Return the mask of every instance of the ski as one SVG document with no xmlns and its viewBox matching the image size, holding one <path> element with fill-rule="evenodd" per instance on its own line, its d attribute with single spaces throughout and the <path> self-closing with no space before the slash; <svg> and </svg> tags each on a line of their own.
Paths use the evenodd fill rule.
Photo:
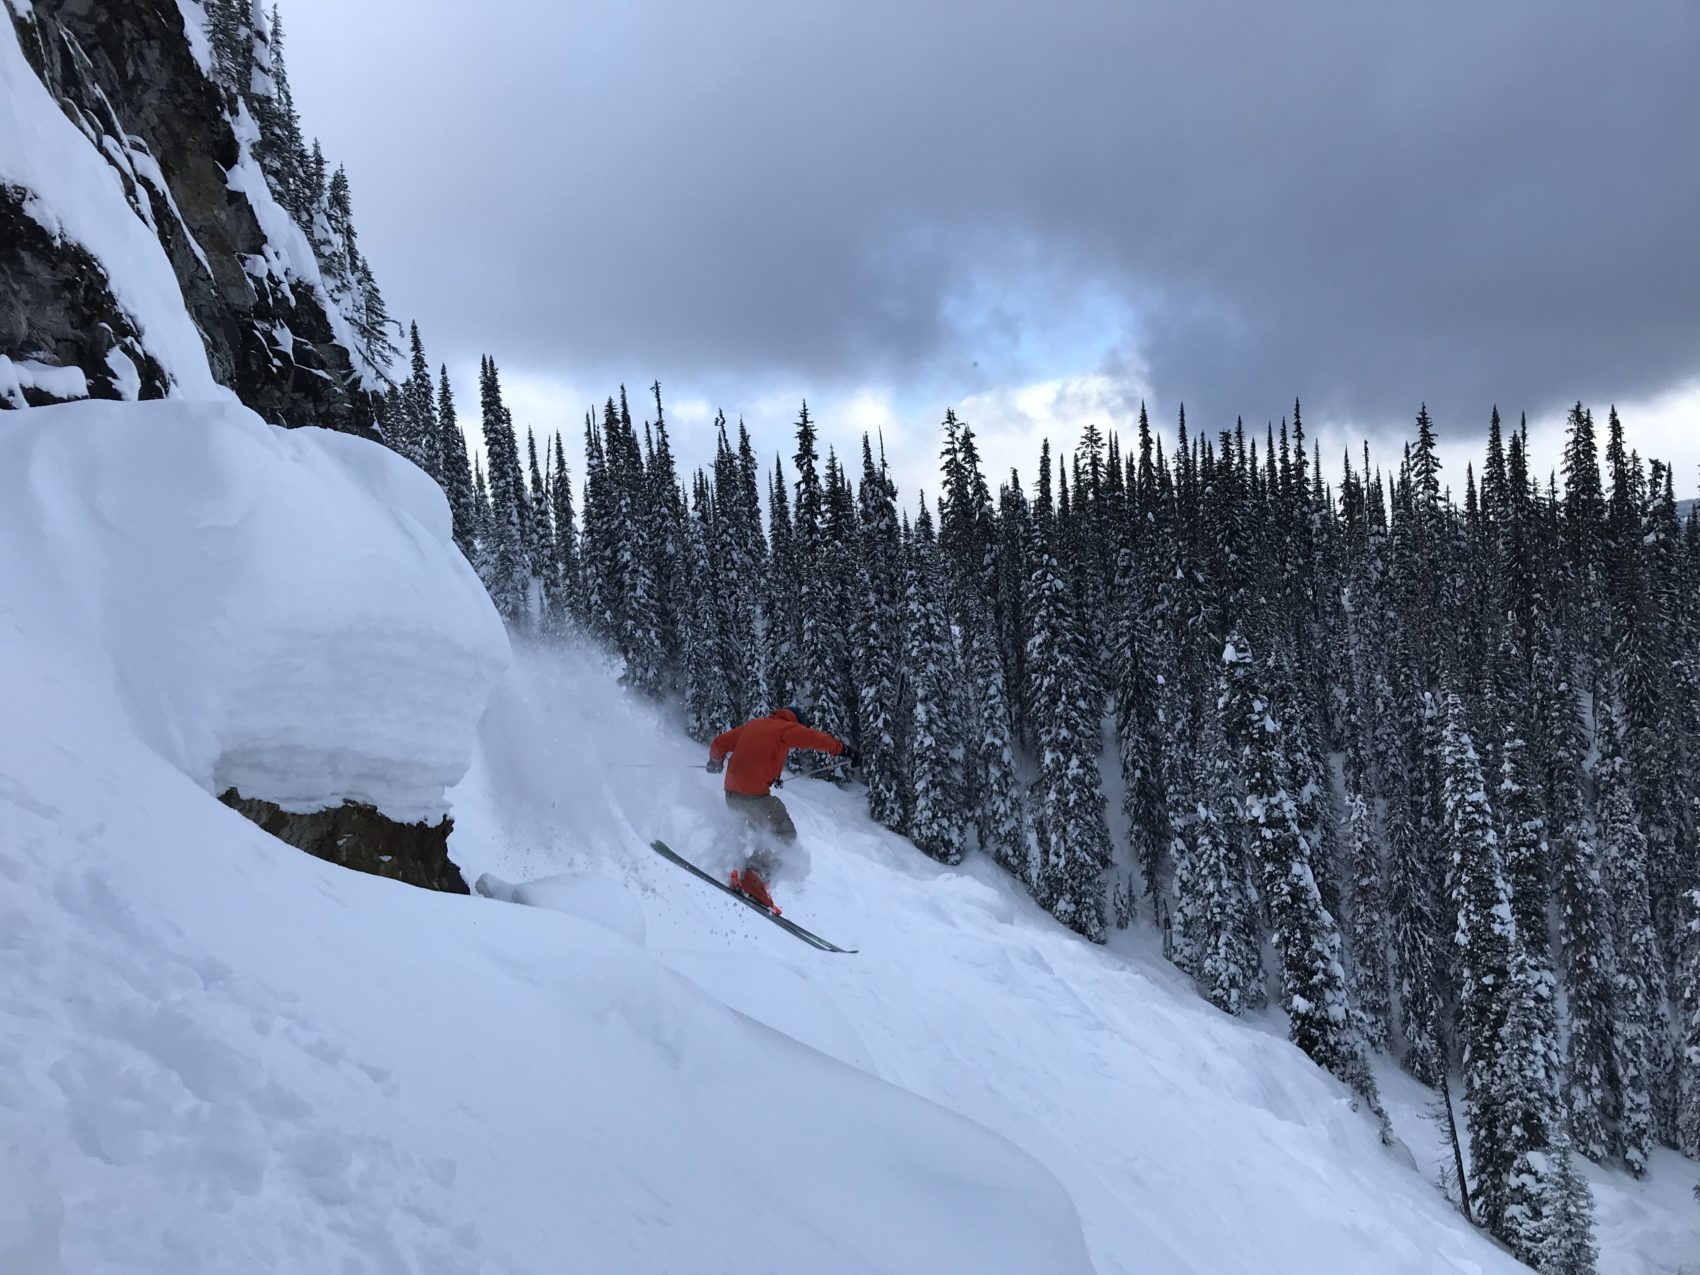
<svg viewBox="0 0 1700 1275">
<path fill-rule="evenodd" d="M 681 857 L 662 841 L 656 840 L 651 843 L 652 848 L 662 856 L 732 897 L 738 900 L 801 940 L 822 951 L 840 954 L 856 954 L 856 949 L 842 948 L 815 934 L 720 881 L 696 865 Z"/>
</svg>

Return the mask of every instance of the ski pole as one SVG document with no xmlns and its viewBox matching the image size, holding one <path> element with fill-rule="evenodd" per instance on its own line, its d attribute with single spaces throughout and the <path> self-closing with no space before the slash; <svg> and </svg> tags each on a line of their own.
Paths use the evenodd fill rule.
<svg viewBox="0 0 1700 1275">
<path fill-rule="evenodd" d="M 835 756 L 832 761 L 818 765 L 809 769 L 796 772 L 791 778 L 803 778 L 815 776 L 827 771 L 837 769 L 843 758 Z"/>
</svg>

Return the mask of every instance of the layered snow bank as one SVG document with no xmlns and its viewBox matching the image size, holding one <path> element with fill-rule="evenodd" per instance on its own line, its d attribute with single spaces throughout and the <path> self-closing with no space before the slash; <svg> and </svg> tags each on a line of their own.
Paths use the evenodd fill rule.
<svg viewBox="0 0 1700 1275">
<path fill-rule="evenodd" d="M 509 656 L 504 630 L 476 577 L 452 542 L 450 514 L 440 492 L 423 473 L 379 445 L 326 430 L 277 430 L 236 404 L 163 401 L 142 404 L 78 403 L 17 414 L 0 435 L 0 604 L 31 633 L 53 633 L 76 677 L 96 679 L 123 711 L 127 729 L 210 793 L 230 788 L 298 811 L 363 800 L 400 821 L 435 819 L 469 763 L 477 722 Z"/>
</svg>

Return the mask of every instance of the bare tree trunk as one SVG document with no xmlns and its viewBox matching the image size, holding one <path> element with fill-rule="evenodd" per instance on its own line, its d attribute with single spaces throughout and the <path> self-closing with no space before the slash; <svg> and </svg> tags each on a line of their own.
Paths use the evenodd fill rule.
<svg viewBox="0 0 1700 1275">
<path fill-rule="evenodd" d="M 1473 1225 L 1475 1221 L 1471 1204 L 1469 1188 L 1450 1093 L 1448 1076 L 1443 1069 L 1440 1078 L 1441 1096 L 1445 1112 L 1447 1130 L 1454 1158 L 1463 1214 Z"/>
</svg>

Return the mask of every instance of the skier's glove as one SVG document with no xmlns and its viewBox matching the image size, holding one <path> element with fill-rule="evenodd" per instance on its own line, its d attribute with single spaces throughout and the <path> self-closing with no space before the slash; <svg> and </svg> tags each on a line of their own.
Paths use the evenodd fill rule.
<svg viewBox="0 0 1700 1275">
<path fill-rule="evenodd" d="M 707 772 L 717 774 L 723 771 L 725 762 L 723 758 L 710 758 L 706 764 L 706 768 Z"/>
<path fill-rule="evenodd" d="M 855 766 L 859 760 L 859 754 L 854 748 L 846 743 L 842 748 L 839 754 L 840 759 L 850 766 Z"/>
</svg>

